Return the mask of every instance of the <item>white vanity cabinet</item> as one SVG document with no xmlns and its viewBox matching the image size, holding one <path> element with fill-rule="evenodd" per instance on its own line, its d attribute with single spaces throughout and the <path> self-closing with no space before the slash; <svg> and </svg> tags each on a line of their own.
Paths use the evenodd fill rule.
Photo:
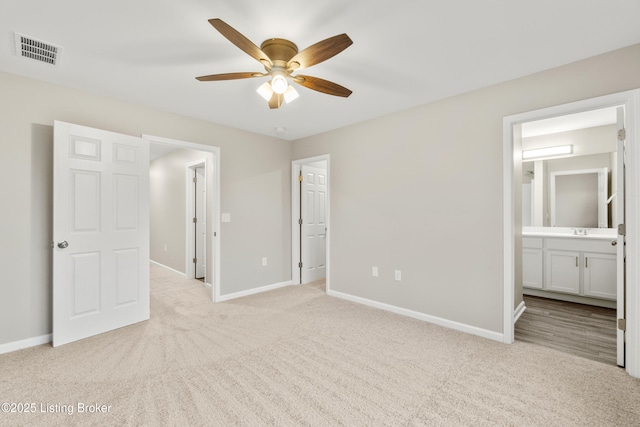
<svg viewBox="0 0 640 427">
<path fill-rule="evenodd" d="M 584 267 L 583 271 L 584 295 L 593 297 L 611 299 L 615 300 L 617 291 L 616 280 L 617 262 L 617 258 L 615 254 L 607 254 L 584 252 Z"/>
<path fill-rule="evenodd" d="M 556 235 L 535 237 L 523 235 L 523 285 L 525 293 L 533 295 L 564 299 L 570 295 L 572 301 L 590 303 L 591 299 L 615 301 L 617 288 L 616 281 L 616 252 L 615 247 L 611 245 L 611 240 L 606 238 L 590 238 L 586 236 Z"/>
<path fill-rule="evenodd" d="M 523 237 L 523 257 L 522 261 L 523 275 L 523 286 L 536 289 L 543 289 L 543 242 L 542 238 L 531 238 Z"/>
<path fill-rule="evenodd" d="M 580 252 L 548 249 L 546 252 L 546 290 L 576 294 L 580 294 Z"/>
</svg>

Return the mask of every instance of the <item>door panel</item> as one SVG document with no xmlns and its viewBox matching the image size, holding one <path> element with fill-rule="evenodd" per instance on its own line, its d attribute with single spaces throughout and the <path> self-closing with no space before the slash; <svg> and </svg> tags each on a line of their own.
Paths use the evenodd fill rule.
<svg viewBox="0 0 640 427">
<path fill-rule="evenodd" d="M 149 273 L 148 142 L 138 138 L 56 121 L 54 127 L 54 214 L 53 287 L 53 345 L 57 346 L 148 319 L 149 315 Z"/>
<path fill-rule="evenodd" d="M 319 168 L 303 165 L 302 170 L 303 180 L 301 184 L 303 188 L 301 201 L 302 205 L 301 209 L 303 222 L 302 227 L 302 245 L 301 249 L 302 257 L 302 284 L 322 279 L 326 276 L 326 170 Z"/>
<path fill-rule="evenodd" d="M 99 275 L 100 267 L 100 255 L 97 251 L 89 253 L 80 253 L 71 255 L 71 278 L 73 282 L 73 309 L 71 313 L 72 317 L 100 312 L 100 279 Z"/>
</svg>

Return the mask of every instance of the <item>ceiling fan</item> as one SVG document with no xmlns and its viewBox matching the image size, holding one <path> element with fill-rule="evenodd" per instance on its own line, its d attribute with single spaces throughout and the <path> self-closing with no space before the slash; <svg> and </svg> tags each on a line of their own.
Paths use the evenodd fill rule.
<svg viewBox="0 0 640 427">
<path fill-rule="evenodd" d="M 275 109 L 280 107 L 284 101 L 289 102 L 298 97 L 297 91 L 288 83 L 287 79 L 307 88 L 331 95 L 343 97 L 348 97 L 352 91 L 340 85 L 320 78 L 292 73 L 310 67 L 331 58 L 350 46 L 353 42 L 345 33 L 331 37 L 308 47 L 299 52 L 297 46 L 289 40 L 277 38 L 265 40 L 259 48 L 242 34 L 220 19 L 211 19 L 207 21 L 226 38 L 239 48 L 262 64 L 267 72 L 242 72 L 218 74 L 196 77 L 200 81 L 216 81 L 263 77 L 271 76 L 271 80 L 258 88 L 258 93 L 266 99 L 270 108 Z"/>
</svg>

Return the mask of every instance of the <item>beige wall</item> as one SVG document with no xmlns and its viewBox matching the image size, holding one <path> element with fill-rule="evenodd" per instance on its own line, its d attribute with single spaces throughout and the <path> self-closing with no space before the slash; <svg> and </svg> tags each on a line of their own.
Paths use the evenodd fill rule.
<svg viewBox="0 0 640 427">
<path fill-rule="evenodd" d="M 0 233 L 3 243 L 0 248 L 0 345 L 51 333 L 51 282 L 52 128 L 54 119 L 136 136 L 147 134 L 221 147 L 221 211 L 231 213 L 232 221 L 221 225 L 221 295 L 290 280 L 290 229 L 290 142 L 201 121 L 0 72 L 0 196 L 4 204 L 0 216 Z M 261 267 L 261 256 L 269 257 L 269 266 Z"/>
<path fill-rule="evenodd" d="M 503 206 L 502 123 L 505 116 L 640 87 L 640 44 L 630 47 L 561 67 L 348 127 L 300 140 L 294 144 L 294 160 L 329 153 L 331 157 L 331 286 L 333 290 L 485 329 L 502 333 L 503 269 Z M 403 281 L 399 283 L 393 280 L 393 269 L 402 269 Z M 371 278 L 371 265 L 380 267 L 380 278 Z"/>
<path fill-rule="evenodd" d="M 213 153 L 194 150 L 179 149 L 152 161 L 150 165 L 150 256 L 151 260 L 186 274 L 186 203 L 187 199 L 186 190 L 186 164 L 206 158 L 207 170 L 207 201 L 206 222 L 209 226 L 207 230 L 207 243 L 212 241 L 212 222 L 213 181 Z M 213 283 L 210 275 L 212 271 L 211 259 L 212 247 L 208 244 L 206 250 L 206 270 L 208 283 Z"/>
<path fill-rule="evenodd" d="M 290 279 L 290 160 L 331 153 L 331 283 L 334 290 L 493 331 L 502 332 L 502 223 L 502 118 L 508 115 L 640 87 L 640 44 L 590 59 L 298 141 L 293 144 L 284 141 L 97 96 L 0 72 L 0 192 L 3 202 L 0 231 L 3 241 L 0 251 L 0 344 L 51 333 L 51 127 L 55 119 L 132 135 L 147 134 L 221 147 L 221 211 L 230 213 L 233 221 L 221 224 L 221 294 L 227 294 Z M 393 282 L 393 269 L 403 270 L 403 282 Z M 380 278 L 371 278 L 371 265 L 380 267 Z M 269 257 L 269 267 L 261 267 L 261 256 Z"/>
</svg>

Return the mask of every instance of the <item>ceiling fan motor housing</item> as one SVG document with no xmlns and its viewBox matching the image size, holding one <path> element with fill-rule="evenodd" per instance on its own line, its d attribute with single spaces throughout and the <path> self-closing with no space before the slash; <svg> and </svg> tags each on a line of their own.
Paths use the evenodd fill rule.
<svg viewBox="0 0 640 427">
<path fill-rule="evenodd" d="M 273 38 L 264 41 L 261 45 L 260 49 L 270 58 L 275 67 L 279 67 L 286 68 L 289 61 L 292 58 L 298 53 L 298 48 L 294 43 L 285 39 Z"/>
</svg>

